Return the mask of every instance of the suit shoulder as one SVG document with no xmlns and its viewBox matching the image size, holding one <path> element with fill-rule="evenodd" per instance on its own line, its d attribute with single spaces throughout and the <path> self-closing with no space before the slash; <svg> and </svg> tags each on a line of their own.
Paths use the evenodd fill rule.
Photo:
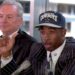
<svg viewBox="0 0 75 75">
<path fill-rule="evenodd" d="M 75 39 L 72 37 L 66 37 L 67 44 L 71 47 L 75 48 Z"/>
<path fill-rule="evenodd" d="M 23 31 L 19 31 L 18 33 L 19 33 L 17 37 L 15 38 L 20 40 L 23 41 L 21 40 L 28 42 L 37 42 L 35 38 L 34 38 L 30 35 Z"/>
<path fill-rule="evenodd" d="M 75 39 L 72 37 L 66 37 L 67 42 L 71 43 L 75 43 Z"/>
</svg>

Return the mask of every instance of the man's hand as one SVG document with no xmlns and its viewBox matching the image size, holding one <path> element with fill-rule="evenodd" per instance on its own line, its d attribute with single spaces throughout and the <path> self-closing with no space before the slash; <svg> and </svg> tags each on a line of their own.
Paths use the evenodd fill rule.
<svg viewBox="0 0 75 75">
<path fill-rule="evenodd" d="M 10 56 L 12 51 L 11 51 L 15 41 L 15 36 L 16 38 L 17 33 L 15 33 L 10 36 L 12 37 L 4 36 L 4 38 L 0 39 L 0 57 L 4 57 L 5 58 L 9 56 Z"/>
</svg>

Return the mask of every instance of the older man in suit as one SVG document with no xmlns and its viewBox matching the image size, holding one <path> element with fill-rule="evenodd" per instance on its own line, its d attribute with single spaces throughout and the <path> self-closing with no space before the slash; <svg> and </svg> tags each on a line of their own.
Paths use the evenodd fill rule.
<svg viewBox="0 0 75 75">
<path fill-rule="evenodd" d="M 39 51 L 43 50 L 44 47 L 40 44 L 37 43 L 34 38 L 33 38 L 29 35 L 23 31 L 19 30 L 20 31 L 17 31 L 19 28 L 23 23 L 23 12 L 24 14 L 23 8 L 21 4 L 15 0 L 4 0 L 2 4 L 0 6 L 0 29 L 3 33 L 3 34 L 0 39 L 0 61 L 1 59 L 0 66 L 0 75 L 11 75 L 11 74 L 15 75 L 19 74 L 17 75 L 32 75 L 34 74 L 31 66 L 32 66 L 30 62 L 31 62 L 31 61 L 34 56 L 36 57 L 39 55 L 36 55 L 36 51 L 38 54 L 38 50 L 41 50 Z M 29 56 L 33 53 L 33 57 Z M 32 46 L 35 46 L 35 49 L 32 48 Z M 37 45 L 34 45 L 35 44 Z M 33 50 L 35 51 L 32 51 Z"/>
<path fill-rule="evenodd" d="M 18 2 L 14 0 L 4 0 L 2 4 L 0 6 L 0 29 L 3 33 L 3 35 L 0 39 L 0 55 L 1 59 L 0 68 L 0 75 L 9 75 L 15 71 L 20 65 L 24 60 L 27 60 L 25 59 L 29 56 L 30 50 L 30 49 L 33 43 L 36 43 L 33 38 L 26 33 L 20 30 L 18 32 L 19 27 L 23 24 L 23 19 L 22 17 L 24 12 L 23 9 L 22 5 Z M 29 65 L 30 67 L 30 64 Z"/>
<path fill-rule="evenodd" d="M 45 12 L 41 14 L 40 13 L 39 20 L 39 25 L 36 26 L 36 28 L 38 28 L 40 32 L 40 35 L 42 39 L 42 42 L 45 47 L 47 51 L 47 59 L 45 56 L 44 59 L 40 58 L 41 62 L 40 60 L 39 63 L 37 62 L 38 65 L 36 66 L 40 69 L 40 72 L 38 69 L 38 72 L 35 72 L 39 74 L 37 75 L 67 75 L 71 73 L 72 74 L 73 74 L 71 70 L 73 65 L 75 64 L 73 64 L 75 57 L 75 40 L 72 38 L 68 38 L 70 37 L 66 38 L 65 36 L 66 32 L 65 19 L 63 15 L 61 13 L 52 11 L 47 11 Z M 39 65 L 40 65 L 42 66 L 37 66 Z"/>
</svg>

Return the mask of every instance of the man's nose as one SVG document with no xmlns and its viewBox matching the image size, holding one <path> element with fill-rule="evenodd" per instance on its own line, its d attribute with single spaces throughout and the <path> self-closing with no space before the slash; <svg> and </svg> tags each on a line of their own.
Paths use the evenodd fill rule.
<svg viewBox="0 0 75 75">
<path fill-rule="evenodd" d="M 45 41 L 49 39 L 49 34 L 46 33 L 44 36 Z"/>
</svg>

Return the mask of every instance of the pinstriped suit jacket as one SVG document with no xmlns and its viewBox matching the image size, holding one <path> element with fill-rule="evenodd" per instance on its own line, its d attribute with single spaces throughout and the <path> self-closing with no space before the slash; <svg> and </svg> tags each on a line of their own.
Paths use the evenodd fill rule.
<svg viewBox="0 0 75 75">
<path fill-rule="evenodd" d="M 75 40 L 71 38 L 68 38 L 66 42 L 66 44 L 57 62 L 55 68 L 55 75 L 72 75 L 73 74 L 74 75 L 75 75 L 74 71 L 75 67 L 74 65 L 75 61 Z M 32 60 L 33 67 L 35 74 L 36 75 L 45 75 L 47 69 L 45 67 L 47 63 L 46 56 L 47 55 L 43 56 L 39 56 L 37 59 L 37 61 L 35 58 L 33 62 Z M 71 73 L 71 74 L 70 74 L 70 73 Z"/>
</svg>

